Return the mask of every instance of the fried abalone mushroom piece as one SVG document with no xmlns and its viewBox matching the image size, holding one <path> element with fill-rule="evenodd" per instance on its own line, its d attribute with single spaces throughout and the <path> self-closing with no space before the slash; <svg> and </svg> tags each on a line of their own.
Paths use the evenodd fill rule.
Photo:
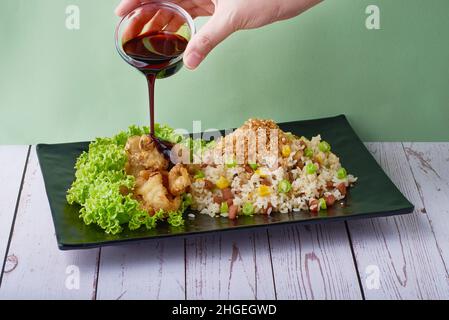
<svg viewBox="0 0 449 320">
<path fill-rule="evenodd" d="M 175 196 L 178 196 L 186 192 L 187 188 L 190 187 L 191 183 L 190 177 L 188 172 L 186 168 L 180 164 L 175 165 L 170 171 L 168 175 L 169 189 L 170 193 Z"/>
<path fill-rule="evenodd" d="M 125 168 L 126 173 L 138 177 L 139 173 L 144 170 L 157 171 L 167 170 L 169 164 L 167 159 L 158 151 L 156 143 L 151 137 L 147 135 L 135 136 L 129 138 L 126 144 L 125 148 L 128 158 Z"/>
<path fill-rule="evenodd" d="M 136 180 L 136 185 L 134 191 L 134 196 L 140 200 L 142 208 L 152 214 L 161 209 L 166 212 L 177 211 L 181 204 L 181 196 L 172 196 L 164 185 L 163 173 L 157 172 L 152 172 L 147 170 L 140 173 Z"/>
</svg>

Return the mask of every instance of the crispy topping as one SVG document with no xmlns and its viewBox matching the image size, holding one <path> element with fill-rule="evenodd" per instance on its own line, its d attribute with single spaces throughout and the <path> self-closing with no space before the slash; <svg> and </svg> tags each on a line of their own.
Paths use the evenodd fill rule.
<svg viewBox="0 0 449 320">
<path fill-rule="evenodd" d="M 256 163 L 260 160 L 273 155 L 278 158 L 282 155 L 288 157 L 291 151 L 289 144 L 291 142 L 289 137 L 279 128 L 275 122 L 271 120 L 249 119 L 244 125 L 225 137 L 219 139 L 213 150 L 213 152 L 222 156 L 230 156 L 237 159 L 237 163 Z"/>
</svg>

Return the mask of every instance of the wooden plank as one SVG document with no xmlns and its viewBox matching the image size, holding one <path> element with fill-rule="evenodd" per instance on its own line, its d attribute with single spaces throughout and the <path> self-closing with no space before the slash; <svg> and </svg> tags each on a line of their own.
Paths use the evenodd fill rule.
<svg viewBox="0 0 449 320">
<path fill-rule="evenodd" d="M 153 240 L 125 246 L 102 248 L 101 253 L 97 292 L 97 298 L 110 300 L 131 299 L 139 300 L 144 299 L 173 299 L 180 300 L 185 298 L 185 275 L 184 242 L 184 238 L 175 238 L 173 239 Z"/>
<path fill-rule="evenodd" d="M 35 147 L 33 147 L 29 159 L 10 247 L 8 254 L 8 261 L 3 276 L 0 293 L 0 298 L 5 299 L 90 299 L 95 296 L 98 250 L 93 250 L 74 252 L 63 252 L 58 250 L 56 242 L 54 229 L 47 198 L 45 193 L 43 179 L 38 163 Z"/>
<path fill-rule="evenodd" d="M 421 200 L 401 143 L 368 144 L 370 150 L 392 180 L 410 201 L 415 204 L 415 212 L 409 215 L 348 222 L 350 233 L 366 299 L 449 299 L 449 291 L 448 276 L 434 237 L 425 209 Z M 378 282 L 374 277 L 378 277 Z"/>
<path fill-rule="evenodd" d="M 0 266 L 3 266 L 5 254 L 8 246 L 11 227 L 13 222 L 16 204 L 21 184 L 29 147 L 30 146 L 0 146 Z"/>
<path fill-rule="evenodd" d="M 312 225 L 298 225 L 281 226 L 269 229 L 272 259 L 277 297 L 283 299 L 361 299 L 362 297 L 345 224 L 339 223 Z"/>
<path fill-rule="evenodd" d="M 269 248 L 266 230 L 243 230 L 205 236 L 198 236 L 186 239 L 186 299 L 218 299 L 222 300 L 237 299 L 260 299 L 275 299 L 275 294 Z"/>
<path fill-rule="evenodd" d="M 449 267 L 449 143 L 404 143 L 404 149 L 409 160 L 419 193 L 425 207 L 427 216 L 436 239 L 438 248 L 444 260 L 447 270 Z"/>
</svg>

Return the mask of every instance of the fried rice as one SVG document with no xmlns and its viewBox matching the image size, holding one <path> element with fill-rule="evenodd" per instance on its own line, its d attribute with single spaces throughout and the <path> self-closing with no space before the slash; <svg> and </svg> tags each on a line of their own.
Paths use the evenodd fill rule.
<svg viewBox="0 0 449 320">
<path fill-rule="evenodd" d="M 215 146 L 202 152 L 200 163 L 189 165 L 188 170 L 192 172 L 193 180 L 190 191 L 193 199 L 192 209 L 211 216 L 227 216 L 232 219 L 240 215 L 283 213 L 305 211 L 316 212 L 327 208 L 346 197 L 347 191 L 358 179 L 352 175 L 347 174 L 338 157 L 332 152 L 329 144 L 318 135 L 309 139 L 284 132 L 271 120 L 249 119 L 243 126 L 232 133 L 218 140 Z"/>
</svg>

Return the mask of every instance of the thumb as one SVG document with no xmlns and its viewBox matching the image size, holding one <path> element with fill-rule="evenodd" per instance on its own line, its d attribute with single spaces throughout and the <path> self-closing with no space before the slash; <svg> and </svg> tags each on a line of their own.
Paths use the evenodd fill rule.
<svg viewBox="0 0 449 320">
<path fill-rule="evenodd" d="M 197 68 L 198 66 L 215 47 L 235 31 L 223 15 L 218 14 L 216 12 L 209 20 L 191 40 L 186 49 L 184 56 L 184 63 L 186 67 L 192 70 Z"/>
</svg>

